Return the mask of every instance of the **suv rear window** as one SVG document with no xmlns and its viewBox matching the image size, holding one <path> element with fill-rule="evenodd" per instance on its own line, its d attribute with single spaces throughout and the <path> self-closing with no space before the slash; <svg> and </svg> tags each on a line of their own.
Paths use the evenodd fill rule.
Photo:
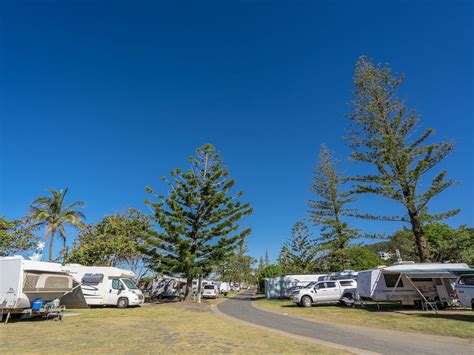
<svg viewBox="0 0 474 355">
<path fill-rule="evenodd" d="M 353 284 L 353 282 L 351 281 L 340 281 L 341 286 L 352 286 Z"/>
<path fill-rule="evenodd" d="M 214 289 L 214 286 L 212 285 L 206 285 L 205 284 L 204 289 Z"/>
<path fill-rule="evenodd" d="M 459 285 L 474 286 L 474 275 L 469 275 L 471 276 L 464 276 L 460 277 L 459 281 Z"/>
</svg>

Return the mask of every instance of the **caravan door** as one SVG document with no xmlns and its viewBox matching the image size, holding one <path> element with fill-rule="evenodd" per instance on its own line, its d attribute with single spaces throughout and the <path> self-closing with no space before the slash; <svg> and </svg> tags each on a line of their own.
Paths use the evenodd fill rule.
<svg viewBox="0 0 474 355">
<path fill-rule="evenodd" d="M 109 305 L 117 305 L 118 300 L 120 296 L 124 289 L 124 287 L 121 282 L 122 281 L 118 278 L 112 278 L 107 280 L 107 287 L 105 297 L 104 304 Z"/>
</svg>

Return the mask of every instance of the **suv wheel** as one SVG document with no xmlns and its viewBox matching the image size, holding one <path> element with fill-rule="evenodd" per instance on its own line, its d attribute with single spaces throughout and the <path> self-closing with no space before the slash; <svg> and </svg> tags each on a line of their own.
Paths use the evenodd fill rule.
<svg viewBox="0 0 474 355">
<path fill-rule="evenodd" d="M 353 300 L 353 294 L 351 293 L 347 293 L 343 295 L 343 298 L 346 298 L 350 300 Z"/>
<path fill-rule="evenodd" d="M 310 296 L 303 296 L 301 300 L 301 305 L 304 307 L 311 307 L 312 305 L 312 300 Z"/>
<path fill-rule="evenodd" d="M 128 306 L 128 299 L 126 298 L 120 298 L 117 303 L 117 308 L 127 308 Z"/>
</svg>

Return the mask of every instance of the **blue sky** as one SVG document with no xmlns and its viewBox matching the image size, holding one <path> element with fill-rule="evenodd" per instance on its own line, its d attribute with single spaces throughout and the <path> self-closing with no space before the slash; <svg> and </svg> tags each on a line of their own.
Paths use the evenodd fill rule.
<svg viewBox="0 0 474 355">
<path fill-rule="evenodd" d="M 432 211 L 460 207 L 462 212 L 448 222 L 455 226 L 474 223 L 473 158 L 473 4 L 469 1 L 438 2 L 434 1 L 297 1 L 175 2 L 145 1 L 127 2 L 75 1 L 16 1 L 2 4 L 1 18 L 0 143 L 1 178 L 0 214 L 12 219 L 24 216 L 32 200 L 50 188 L 70 187 L 70 201 L 81 199 L 86 202 L 85 212 L 90 223 L 98 222 L 104 215 L 135 207 L 145 210 L 146 185 L 165 191 L 160 178 L 175 167 L 184 167 L 188 156 L 201 144 L 211 142 L 219 149 L 232 174 L 254 208 L 254 214 L 244 222 L 254 230 L 249 241 L 251 253 L 258 258 L 268 248 L 271 258 L 275 259 L 294 222 L 305 218 L 312 172 L 320 146 L 323 142 L 336 152 L 347 174 L 362 172 L 367 167 L 347 162 L 348 149 L 341 138 L 349 125 L 345 117 L 350 111 L 352 75 L 356 59 L 363 54 L 378 62 L 389 62 L 395 71 L 407 74 L 400 96 L 422 116 L 422 127 L 435 127 L 438 140 L 446 137 L 456 142 L 456 150 L 442 164 L 460 184 L 432 201 Z M 367 196 L 356 205 L 364 211 L 391 213 L 400 212 L 399 206 L 381 198 Z M 392 232 L 399 224 L 355 220 L 352 224 L 368 232 Z"/>
</svg>

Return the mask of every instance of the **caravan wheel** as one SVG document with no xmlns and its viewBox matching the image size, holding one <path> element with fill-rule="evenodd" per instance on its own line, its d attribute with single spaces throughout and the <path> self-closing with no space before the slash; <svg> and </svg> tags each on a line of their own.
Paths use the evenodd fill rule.
<svg viewBox="0 0 474 355">
<path fill-rule="evenodd" d="M 126 298 L 120 298 L 117 303 L 117 308 L 127 308 L 128 306 L 128 299 Z"/>
</svg>

